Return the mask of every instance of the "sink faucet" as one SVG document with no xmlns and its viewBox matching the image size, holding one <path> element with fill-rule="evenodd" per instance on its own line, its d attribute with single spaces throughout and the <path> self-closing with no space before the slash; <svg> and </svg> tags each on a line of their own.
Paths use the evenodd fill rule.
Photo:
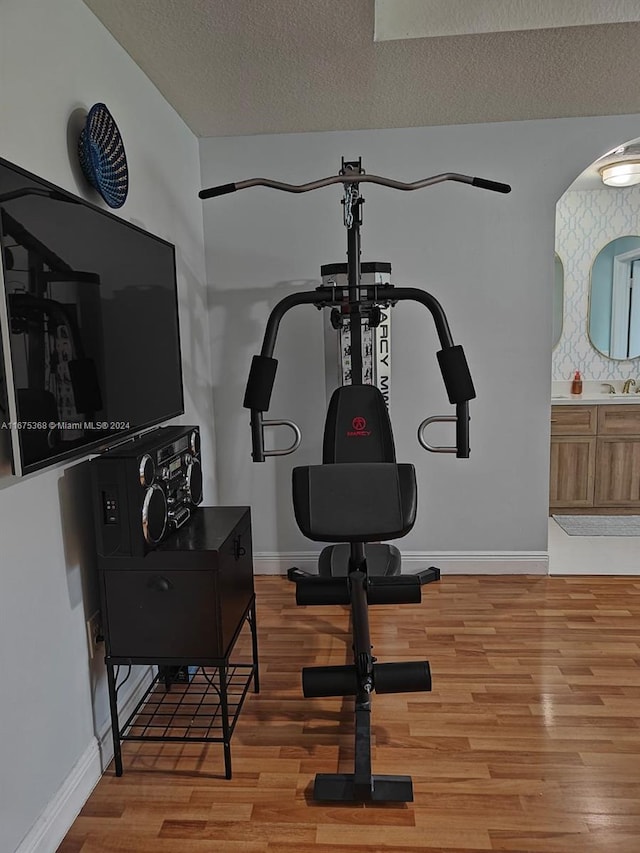
<svg viewBox="0 0 640 853">
<path fill-rule="evenodd" d="M 635 385 L 636 383 L 634 379 L 631 378 L 626 380 L 623 386 L 622 393 L 623 394 L 629 394 L 631 385 Z"/>
<path fill-rule="evenodd" d="M 616 393 L 615 389 L 613 385 L 609 383 L 602 383 L 603 387 L 607 388 L 609 394 L 614 394 Z"/>
</svg>

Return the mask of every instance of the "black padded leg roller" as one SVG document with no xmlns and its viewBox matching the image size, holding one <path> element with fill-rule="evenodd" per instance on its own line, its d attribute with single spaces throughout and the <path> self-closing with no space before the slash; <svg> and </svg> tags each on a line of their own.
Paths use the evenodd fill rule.
<svg viewBox="0 0 640 853">
<path fill-rule="evenodd" d="M 306 667 L 302 669 L 302 679 L 303 695 L 307 698 L 329 697 L 338 696 L 357 695 L 358 685 L 356 669 L 354 665 L 344 665 L 342 666 Z"/>
<path fill-rule="evenodd" d="M 402 604 L 421 603 L 421 582 L 418 575 L 398 575 L 389 577 L 372 577 L 368 579 L 367 590 L 367 600 L 370 605 L 389 604 Z"/>
<path fill-rule="evenodd" d="M 373 675 L 375 692 L 380 694 L 389 693 L 420 692 L 427 692 L 431 690 L 431 677 L 429 663 L 425 661 L 404 662 L 380 664 L 374 664 Z"/>
<path fill-rule="evenodd" d="M 301 605 L 345 605 L 350 603 L 349 581 L 347 577 L 331 578 L 313 576 L 308 578 L 302 577 L 296 578 L 296 604 Z"/>
<path fill-rule="evenodd" d="M 427 661 L 374 664 L 373 671 L 374 688 L 376 693 L 382 694 L 412 692 L 427 692 L 432 689 L 430 667 Z M 306 698 L 312 698 L 357 695 L 358 689 L 357 673 L 354 665 L 344 665 L 342 666 L 308 667 L 302 669 L 302 679 L 303 693 Z"/>
</svg>

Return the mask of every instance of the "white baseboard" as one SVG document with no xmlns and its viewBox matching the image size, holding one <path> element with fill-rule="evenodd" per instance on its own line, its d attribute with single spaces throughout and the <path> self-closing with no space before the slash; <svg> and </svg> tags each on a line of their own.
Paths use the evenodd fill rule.
<svg viewBox="0 0 640 853">
<path fill-rule="evenodd" d="M 14 853 L 54 853 L 57 849 L 107 767 L 113 758 L 112 728 L 109 720 L 88 746 L 63 783 Z M 126 720 L 142 697 L 151 680 L 152 672 L 150 666 L 142 672 L 124 700 L 120 708 L 120 720 Z"/>
<path fill-rule="evenodd" d="M 15 853 L 53 853 L 58 847 L 94 788 L 101 775 L 100 753 L 97 740 L 94 738 L 89 745 L 61 786 L 17 849 Z"/>
<path fill-rule="evenodd" d="M 459 554 L 448 552 L 402 552 L 403 572 L 413 573 L 430 566 L 437 566 L 445 574 L 512 574 L 548 575 L 549 560 L 547 552 L 464 552 Z M 318 552 L 256 552 L 254 556 L 254 573 L 260 575 L 283 575 L 292 566 L 311 572 L 317 571 Z"/>
</svg>

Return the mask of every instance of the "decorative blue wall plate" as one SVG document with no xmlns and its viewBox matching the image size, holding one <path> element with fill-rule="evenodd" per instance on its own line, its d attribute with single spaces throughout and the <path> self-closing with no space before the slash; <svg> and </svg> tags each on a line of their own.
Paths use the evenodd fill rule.
<svg viewBox="0 0 640 853">
<path fill-rule="evenodd" d="M 100 194 L 106 203 L 113 208 L 119 208 L 124 204 L 128 191 L 128 166 L 122 138 L 115 122 L 105 104 L 97 103 L 89 110 L 85 126 L 80 135 L 78 145 L 78 156 L 83 173 L 89 182 Z"/>
</svg>

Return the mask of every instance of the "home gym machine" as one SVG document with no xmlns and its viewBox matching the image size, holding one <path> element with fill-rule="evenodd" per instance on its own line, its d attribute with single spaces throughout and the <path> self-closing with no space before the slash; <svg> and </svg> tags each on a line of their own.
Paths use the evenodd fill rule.
<svg viewBox="0 0 640 853">
<path fill-rule="evenodd" d="M 361 282 L 360 235 L 363 202 L 359 185 L 367 181 L 407 192 L 451 180 L 502 193 L 509 193 L 509 185 L 456 173 L 443 173 L 410 184 L 364 173 L 361 161 L 343 161 L 339 175 L 299 185 L 258 178 L 201 190 L 199 196 L 205 199 L 260 185 L 298 194 L 338 183 L 343 185 L 344 224 L 347 230 L 347 285 L 323 285 L 313 291 L 294 293 L 279 301 L 269 316 L 260 354 L 253 358 L 243 406 L 251 410 L 252 461 L 263 462 L 266 457 L 294 453 L 302 439 L 298 425 L 286 420 L 266 420 L 278 362 L 273 356 L 280 321 L 288 311 L 301 304 L 330 309 L 333 328 L 349 324 L 351 355 L 351 384 L 336 388 L 330 401 L 325 427 L 322 465 L 298 467 L 293 469 L 293 503 L 297 523 L 304 535 L 315 541 L 332 543 L 328 556 L 320 561 L 320 574 L 315 575 L 293 568 L 288 577 L 296 582 L 296 600 L 299 605 L 351 605 L 353 664 L 303 668 L 302 679 L 304 697 L 355 696 L 355 742 L 354 773 L 316 775 L 313 798 L 322 801 L 367 802 L 383 801 L 408 802 L 414 800 L 410 776 L 371 775 L 371 692 L 386 693 L 430 691 L 431 679 L 428 661 L 378 663 L 372 653 L 367 604 L 420 603 L 422 585 L 439 578 L 439 570 L 433 567 L 413 575 L 399 574 L 399 561 L 385 549 L 385 540 L 402 537 L 412 529 L 416 517 L 417 493 L 414 465 L 397 463 L 387 406 L 379 388 L 363 384 L 362 339 L 363 322 L 373 329 L 380 321 L 380 313 L 401 301 L 414 301 L 427 308 L 433 319 L 442 349 L 436 353 L 450 404 L 455 405 L 455 414 L 425 418 L 417 431 L 420 445 L 430 451 L 469 457 L 469 401 L 476 396 L 462 347 L 454 344 L 443 308 L 431 294 L 419 289 Z M 455 422 L 455 446 L 431 446 L 424 437 L 427 427 L 435 421 Z M 264 426 L 289 426 L 295 437 L 290 447 L 265 450 Z"/>
</svg>

